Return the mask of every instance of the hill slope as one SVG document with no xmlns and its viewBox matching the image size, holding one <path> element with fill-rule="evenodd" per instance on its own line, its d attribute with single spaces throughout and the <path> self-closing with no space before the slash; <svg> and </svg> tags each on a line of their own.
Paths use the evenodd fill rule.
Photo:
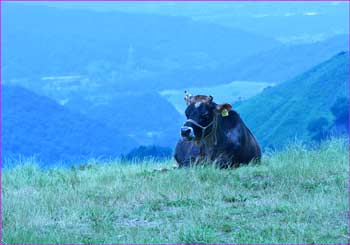
<svg viewBox="0 0 350 245">
<path fill-rule="evenodd" d="M 87 159 L 93 157 L 116 157 L 137 145 L 132 139 L 115 130 L 112 130 L 103 124 L 89 119 L 82 115 L 71 111 L 46 97 L 37 95 L 34 93 L 19 87 L 2 85 L 2 151 L 4 158 L 19 155 L 27 157 L 31 156 L 35 156 L 46 164 L 52 164 L 57 161 L 69 162 Z"/>
<path fill-rule="evenodd" d="M 346 244 L 348 239 L 347 214 L 347 180 L 348 174 L 347 147 L 345 141 L 333 141 L 324 145 L 318 150 L 310 151 L 300 146 L 293 146 L 287 151 L 264 157 L 261 165 L 247 166 L 236 169 L 220 170 L 209 166 L 162 172 L 151 171 L 159 166 L 146 161 L 143 165 L 133 165 L 117 162 L 106 164 L 89 164 L 70 169 L 57 168 L 44 171 L 30 163 L 2 172 L 2 180 L 3 244 L 26 244 L 30 243 L 53 244 L 109 244 L 113 243 L 132 244 L 158 244 L 173 243 L 190 244 L 217 243 L 244 244 Z M 162 164 L 170 167 L 172 162 Z"/>
<path fill-rule="evenodd" d="M 183 118 L 175 108 L 164 98 L 157 93 L 139 92 L 128 92 L 123 93 L 114 93 L 110 95 L 102 96 L 95 100 L 89 101 L 86 96 L 69 98 L 65 106 L 75 111 L 82 113 L 88 117 L 97 121 L 105 123 L 110 128 L 114 128 L 123 133 L 128 135 L 141 145 L 158 145 L 170 147 L 174 146 L 179 136 L 179 130 L 183 122 Z"/>
<path fill-rule="evenodd" d="M 256 135 L 259 141 L 265 146 L 280 146 L 295 137 L 302 139 L 308 139 L 307 126 L 310 121 L 320 117 L 331 118 L 331 113 L 330 109 L 338 97 L 346 97 L 348 75 L 349 57 L 349 53 L 342 52 L 332 58 L 308 71 L 282 84 L 265 90 L 260 94 L 248 100 L 236 108 L 247 124 Z"/>
<path fill-rule="evenodd" d="M 325 61 L 330 58 L 335 54 L 341 51 L 348 50 L 349 39 L 348 35 L 338 35 L 328 40 L 311 44 L 295 45 L 282 45 L 255 55 L 243 59 L 231 67 L 233 75 L 233 79 L 238 80 L 240 79 L 245 80 L 259 81 L 276 82 L 283 82 L 292 78 L 320 63 Z"/>
</svg>

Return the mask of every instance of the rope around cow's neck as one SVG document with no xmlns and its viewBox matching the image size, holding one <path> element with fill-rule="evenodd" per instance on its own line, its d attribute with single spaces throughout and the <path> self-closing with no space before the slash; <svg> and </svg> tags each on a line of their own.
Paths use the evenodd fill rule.
<svg viewBox="0 0 350 245">
<path fill-rule="evenodd" d="M 215 113 L 213 120 L 206 126 L 205 127 L 201 125 L 195 121 L 191 119 L 187 119 L 186 122 L 190 122 L 195 125 L 202 129 L 202 133 L 201 137 L 199 141 L 205 145 L 205 144 L 204 140 L 210 136 L 214 133 L 214 145 L 217 145 L 217 136 L 216 132 L 217 128 L 218 114 Z M 205 130 L 211 126 L 214 126 L 209 134 L 205 136 Z"/>
<path fill-rule="evenodd" d="M 214 145 L 217 145 L 217 134 L 216 130 L 217 132 L 218 120 L 218 115 L 219 114 L 215 113 L 212 123 L 213 123 L 213 127 L 211 131 L 207 136 L 201 138 L 204 138 L 202 139 L 203 141 L 213 135 L 214 137 Z M 204 144 L 205 146 L 205 142 L 203 142 Z M 202 135 L 203 137 L 203 134 Z"/>
</svg>

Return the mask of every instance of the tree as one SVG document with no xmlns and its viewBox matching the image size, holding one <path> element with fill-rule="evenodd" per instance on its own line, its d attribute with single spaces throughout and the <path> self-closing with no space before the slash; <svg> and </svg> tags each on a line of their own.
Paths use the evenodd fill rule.
<svg viewBox="0 0 350 245">
<path fill-rule="evenodd" d="M 172 153 L 172 149 L 170 148 L 152 145 L 150 146 L 140 146 L 130 151 L 127 155 L 122 157 L 123 159 L 130 160 L 146 160 L 148 159 L 161 160 L 165 159 L 170 158 Z"/>
<path fill-rule="evenodd" d="M 347 126 L 349 121 L 349 114 L 348 116 L 349 110 L 349 99 L 348 99 L 344 97 L 339 97 L 341 98 L 338 98 L 331 108 L 331 111 L 335 118 L 334 122 L 335 126 L 343 126 L 343 125 Z"/>
<path fill-rule="evenodd" d="M 329 124 L 328 120 L 324 117 L 320 117 L 320 118 L 310 121 L 307 127 L 307 129 L 310 133 L 311 136 L 313 140 L 318 141 L 320 141 L 324 139 L 328 134 L 328 124 Z"/>
</svg>

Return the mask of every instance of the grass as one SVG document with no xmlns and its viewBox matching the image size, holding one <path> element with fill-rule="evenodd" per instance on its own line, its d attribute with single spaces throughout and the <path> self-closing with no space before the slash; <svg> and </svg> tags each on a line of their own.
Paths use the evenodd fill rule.
<svg viewBox="0 0 350 245">
<path fill-rule="evenodd" d="M 3 243 L 174 243 L 348 243 L 347 213 L 348 205 L 347 179 L 348 173 L 347 144 L 342 140 L 333 140 L 324 144 L 318 149 L 310 150 L 299 144 L 288 147 L 284 152 L 266 153 L 261 164 L 241 167 L 237 169 L 220 170 L 211 166 L 203 166 L 164 172 L 154 172 L 153 169 L 172 165 L 171 161 L 160 164 L 149 162 L 139 165 L 111 163 L 102 164 L 90 163 L 70 169 L 64 168 L 41 169 L 31 162 L 3 171 L 2 193 L 3 197 Z"/>
</svg>

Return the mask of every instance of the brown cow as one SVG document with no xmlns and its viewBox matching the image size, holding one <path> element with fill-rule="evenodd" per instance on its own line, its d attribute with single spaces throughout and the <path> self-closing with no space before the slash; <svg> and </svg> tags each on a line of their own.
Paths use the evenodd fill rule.
<svg viewBox="0 0 350 245">
<path fill-rule="evenodd" d="M 213 101 L 213 97 L 201 95 L 194 96 L 186 94 L 185 100 L 187 107 L 185 112 L 187 119 L 181 129 L 181 136 L 186 140 L 195 141 L 204 147 L 205 155 L 206 159 L 215 163 L 224 168 L 229 167 L 236 167 L 242 164 L 247 164 L 252 161 L 260 161 L 261 157 L 261 152 L 259 144 L 251 132 L 247 127 L 237 112 L 233 110 L 231 105 L 227 103 L 223 104 L 217 104 Z"/>
</svg>

